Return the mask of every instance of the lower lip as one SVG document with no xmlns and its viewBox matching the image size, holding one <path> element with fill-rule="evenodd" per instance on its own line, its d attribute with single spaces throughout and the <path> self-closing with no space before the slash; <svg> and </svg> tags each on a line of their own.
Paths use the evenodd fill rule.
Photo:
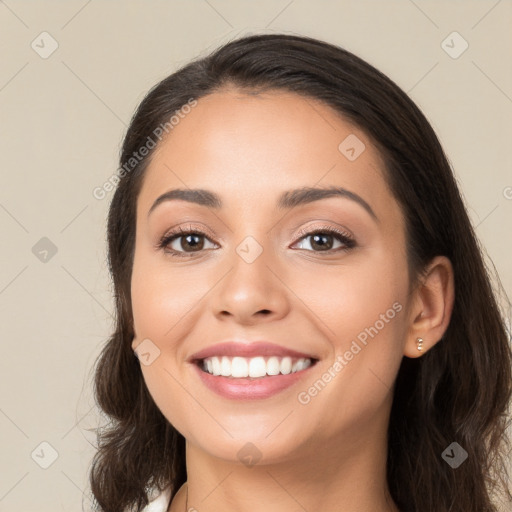
<svg viewBox="0 0 512 512">
<path fill-rule="evenodd" d="M 197 364 L 193 364 L 203 383 L 212 391 L 225 398 L 243 400 L 263 399 L 268 398 L 288 388 L 297 382 L 305 376 L 309 375 L 309 370 L 315 365 L 312 365 L 303 370 L 285 375 L 281 374 L 273 376 L 269 376 L 258 378 L 234 378 L 219 376 L 215 376 L 200 369 Z"/>
</svg>

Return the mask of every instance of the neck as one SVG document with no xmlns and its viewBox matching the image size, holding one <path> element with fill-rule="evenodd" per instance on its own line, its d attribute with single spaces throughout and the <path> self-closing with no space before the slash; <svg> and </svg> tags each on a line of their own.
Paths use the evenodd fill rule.
<svg viewBox="0 0 512 512">
<path fill-rule="evenodd" d="M 313 448 L 302 450 L 302 455 L 293 460 L 249 466 L 219 459 L 187 442 L 187 483 L 173 502 L 170 511 L 231 512 L 246 510 L 253 512 L 290 512 L 298 510 L 321 510 L 325 512 L 371 512 L 399 512 L 389 495 L 386 479 L 387 440 L 385 435 L 380 437 L 372 436 L 370 442 L 359 437 L 359 442 L 346 440 L 342 443 L 321 443 Z"/>
</svg>

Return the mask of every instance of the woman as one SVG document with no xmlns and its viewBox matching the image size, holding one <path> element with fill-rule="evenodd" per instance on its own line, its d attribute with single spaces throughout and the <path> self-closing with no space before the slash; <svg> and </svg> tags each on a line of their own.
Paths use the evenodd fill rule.
<svg viewBox="0 0 512 512">
<path fill-rule="evenodd" d="M 91 469 L 91 487 L 100 510 L 235 511 L 321 511 L 494 512 L 493 498 L 498 491 L 511 497 L 505 466 L 507 413 L 512 389 L 510 341 L 475 236 L 447 159 L 429 123 L 405 93 L 379 71 L 346 50 L 314 39 L 287 35 L 257 35 L 238 39 L 173 73 L 150 91 L 134 115 L 123 144 L 118 183 L 108 217 L 109 264 L 115 287 L 117 324 L 97 363 L 95 388 L 98 403 L 113 423 L 99 434 L 99 447 Z"/>
</svg>

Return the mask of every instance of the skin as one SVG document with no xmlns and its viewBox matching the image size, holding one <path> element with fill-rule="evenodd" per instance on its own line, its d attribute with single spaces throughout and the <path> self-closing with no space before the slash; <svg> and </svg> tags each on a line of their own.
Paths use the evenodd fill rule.
<svg viewBox="0 0 512 512">
<path fill-rule="evenodd" d="M 132 298 L 135 332 L 132 349 L 148 337 L 161 353 L 150 365 L 140 365 L 148 388 L 159 409 L 187 440 L 188 506 L 200 512 L 247 510 L 262 512 L 312 510 L 355 512 L 399 510 L 388 495 L 385 471 L 387 448 L 386 438 L 394 384 L 402 357 L 420 357 L 440 340 L 449 323 L 454 297 L 453 271 L 449 259 L 439 256 L 431 262 L 419 287 L 409 290 L 403 213 L 384 180 L 382 159 L 366 134 L 318 101 L 279 90 L 253 96 L 231 87 L 202 98 L 159 145 L 150 163 L 137 202 L 136 244 L 132 280 Z M 203 385 L 187 358 L 203 348 L 225 340 L 258 340 L 262 339 L 317 356 L 319 360 L 308 377 L 269 399 L 246 401 L 230 400 L 217 395 Z M 396 302 L 403 307 L 322 390 L 306 404 L 298 402 L 298 393 L 308 390 L 365 329 L 373 325 Z M 279 194 L 302 186 L 341 186 L 361 196 L 375 212 L 378 222 L 358 203 L 347 198 L 329 197 L 282 212 L 275 207 Z M 219 210 L 179 200 L 163 202 L 147 217 L 155 198 L 173 188 L 202 188 L 218 193 L 224 204 Z M 329 254 L 315 247 L 310 236 L 297 236 L 301 227 L 309 231 L 330 226 L 350 232 L 357 246 L 345 252 L 337 238 L 327 239 L 335 244 Z M 156 247 L 160 238 L 176 226 L 207 232 L 202 251 L 195 251 L 180 237 L 169 247 L 192 257 L 173 256 Z M 352 162 L 337 147 L 349 134 L 355 134 L 365 145 L 365 150 Z M 249 265 L 235 250 L 248 235 L 258 242 L 264 251 Z M 236 454 L 248 441 L 257 447 L 262 457 L 253 467 L 244 465 Z M 170 512 L 185 511 L 185 485 L 170 504 Z M 418 352 L 416 338 L 423 338 L 423 352 Z"/>
</svg>

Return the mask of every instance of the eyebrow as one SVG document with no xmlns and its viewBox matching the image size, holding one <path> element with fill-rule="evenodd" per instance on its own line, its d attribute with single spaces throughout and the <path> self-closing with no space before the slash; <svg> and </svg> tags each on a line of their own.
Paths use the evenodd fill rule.
<svg viewBox="0 0 512 512">
<path fill-rule="evenodd" d="M 379 220 L 372 208 L 364 199 L 357 194 L 341 187 L 332 186 L 323 188 L 315 187 L 303 187 L 299 189 L 288 190 L 281 194 L 277 202 L 277 206 L 280 210 L 293 208 L 323 199 L 334 197 L 339 197 L 348 199 L 357 203 L 365 209 L 377 223 Z M 166 192 L 158 197 L 154 202 L 148 212 L 148 217 L 155 209 L 159 205 L 165 202 L 175 200 L 181 200 L 196 204 L 217 210 L 221 209 L 223 205 L 222 200 L 216 193 L 203 189 L 174 189 Z"/>
</svg>

